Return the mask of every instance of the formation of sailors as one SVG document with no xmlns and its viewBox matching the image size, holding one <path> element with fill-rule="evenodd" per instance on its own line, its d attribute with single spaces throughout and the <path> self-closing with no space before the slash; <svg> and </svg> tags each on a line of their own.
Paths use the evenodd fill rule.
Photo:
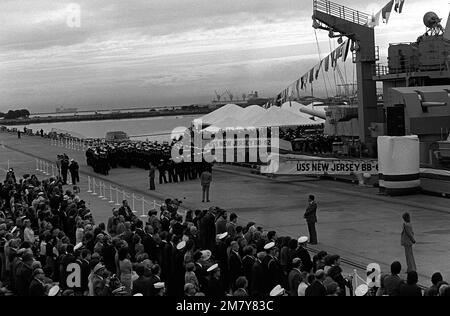
<svg viewBox="0 0 450 316">
<path fill-rule="evenodd" d="M 135 142 L 125 141 L 123 142 L 99 143 L 89 147 L 86 152 L 87 164 L 93 168 L 96 173 L 108 175 L 111 168 L 115 168 L 119 167 L 126 168 L 136 167 L 149 170 L 151 165 L 155 167 L 159 173 L 159 183 L 173 183 L 197 179 L 200 175 L 209 165 L 207 162 L 175 162 L 171 157 L 171 153 L 172 147 L 175 142 L 170 143 L 166 142 L 162 143 L 149 141 Z"/>
</svg>

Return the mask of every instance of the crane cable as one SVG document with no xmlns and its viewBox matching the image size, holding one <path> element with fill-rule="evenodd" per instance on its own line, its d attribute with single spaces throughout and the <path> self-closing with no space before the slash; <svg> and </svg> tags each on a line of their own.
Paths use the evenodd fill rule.
<svg viewBox="0 0 450 316">
<path fill-rule="evenodd" d="M 337 83 L 335 71 L 333 71 L 333 75 L 336 91 L 336 95 L 338 94 Z M 329 37 L 328 41 L 329 39 L 329 43 L 330 51 L 334 52 L 332 51 L 334 51 L 331 45 L 331 40 Z M 333 61 L 330 62 L 333 63 Z"/>
<path fill-rule="evenodd" d="M 321 54 L 321 52 L 316 29 L 314 29 L 315 38 L 317 47 L 318 54 L 319 60 L 319 66 L 322 61 Z M 323 67 L 321 67 L 321 70 L 324 82 L 325 90 L 328 99 L 329 96 L 328 91 L 326 80 L 326 79 Z M 331 88 L 331 83 L 330 86 Z"/>
</svg>

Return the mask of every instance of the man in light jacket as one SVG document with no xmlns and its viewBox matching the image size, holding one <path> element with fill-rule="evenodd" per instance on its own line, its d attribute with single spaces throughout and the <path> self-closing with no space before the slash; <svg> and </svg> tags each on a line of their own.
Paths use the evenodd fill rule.
<svg viewBox="0 0 450 316">
<path fill-rule="evenodd" d="M 415 260 L 413 254 L 412 245 L 416 243 L 413 230 L 411 223 L 410 214 L 406 212 L 402 215 L 403 221 L 404 219 L 403 227 L 401 235 L 401 245 L 405 248 L 405 252 L 407 267 L 407 272 L 413 271 L 417 271 Z"/>
<path fill-rule="evenodd" d="M 200 180 L 201 178 L 202 194 L 202 202 L 205 202 L 205 196 L 207 202 L 210 202 L 209 197 L 209 191 L 210 185 L 212 181 L 212 176 L 211 171 L 210 169 L 206 169 L 201 175 Z"/>
</svg>

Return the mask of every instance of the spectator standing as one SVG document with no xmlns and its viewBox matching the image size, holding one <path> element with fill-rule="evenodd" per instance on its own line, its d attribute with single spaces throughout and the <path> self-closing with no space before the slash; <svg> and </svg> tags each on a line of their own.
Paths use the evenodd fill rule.
<svg viewBox="0 0 450 316">
<path fill-rule="evenodd" d="M 211 170 L 209 167 L 207 170 L 203 171 L 200 177 L 201 181 L 202 191 L 202 202 L 205 202 L 205 198 L 206 198 L 206 202 L 210 202 L 209 198 L 209 194 L 210 186 L 212 181 L 212 177 Z"/>
<path fill-rule="evenodd" d="M 407 272 L 413 271 L 417 271 L 412 247 L 416 242 L 414 236 L 413 227 L 412 229 L 410 214 L 406 211 L 402 216 L 404 221 L 402 229 L 401 238 L 401 245 L 404 247 L 407 266 Z"/>
<path fill-rule="evenodd" d="M 73 159 L 71 159 L 70 162 L 69 169 L 71 177 L 72 183 L 74 186 L 80 181 L 79 178 L 79 164 Z"/>
<path fill-rule="evenodd" d="M 308 202 L 308 204 L 304 217 L 306 220 L 309 232 L 310 238 L 309 237 L 310 244 L 315 245 L 318 243 L 317 236 L 316 228 L 315 226 L 317 222 L 317 214 L 316 216 L 317 208 L 317 204 L 315 200 L 315 196 L 313 195 L 309 195 Z"/>
</svg>

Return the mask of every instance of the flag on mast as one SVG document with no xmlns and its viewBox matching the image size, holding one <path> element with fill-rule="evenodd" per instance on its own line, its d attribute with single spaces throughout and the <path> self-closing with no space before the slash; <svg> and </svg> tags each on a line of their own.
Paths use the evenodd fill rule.
<svg viewBox="0 0 450 316">
<path fill-rule="evenodd" d="M 329 63 L 330 55 L 328 55 L 325 59 L 325 71 L 328 72 L 329 67 Z"/>
<path fill-rule="evenodd" d="M 343 56 L 341 57 L 343 57 L 343 61 L 345 62 L 347 58 L 351 43 L 351 39 L 348 39 L 345 43 Z"/>
<path fill-rule="evenodd" d="M 387 25 L 391 13 L 393 8 L 394 0 L 390 0 L 382 9 L 382 16 L 384 23 L 386 23 Z"/>
<path fill-rule="evenodd" d="M 394 8 L 395 12 L 400 13 L 402 13 L 402 10 L 404 3 L 405 0 L 395 0 L 395 4 Z"/>
</svg>

